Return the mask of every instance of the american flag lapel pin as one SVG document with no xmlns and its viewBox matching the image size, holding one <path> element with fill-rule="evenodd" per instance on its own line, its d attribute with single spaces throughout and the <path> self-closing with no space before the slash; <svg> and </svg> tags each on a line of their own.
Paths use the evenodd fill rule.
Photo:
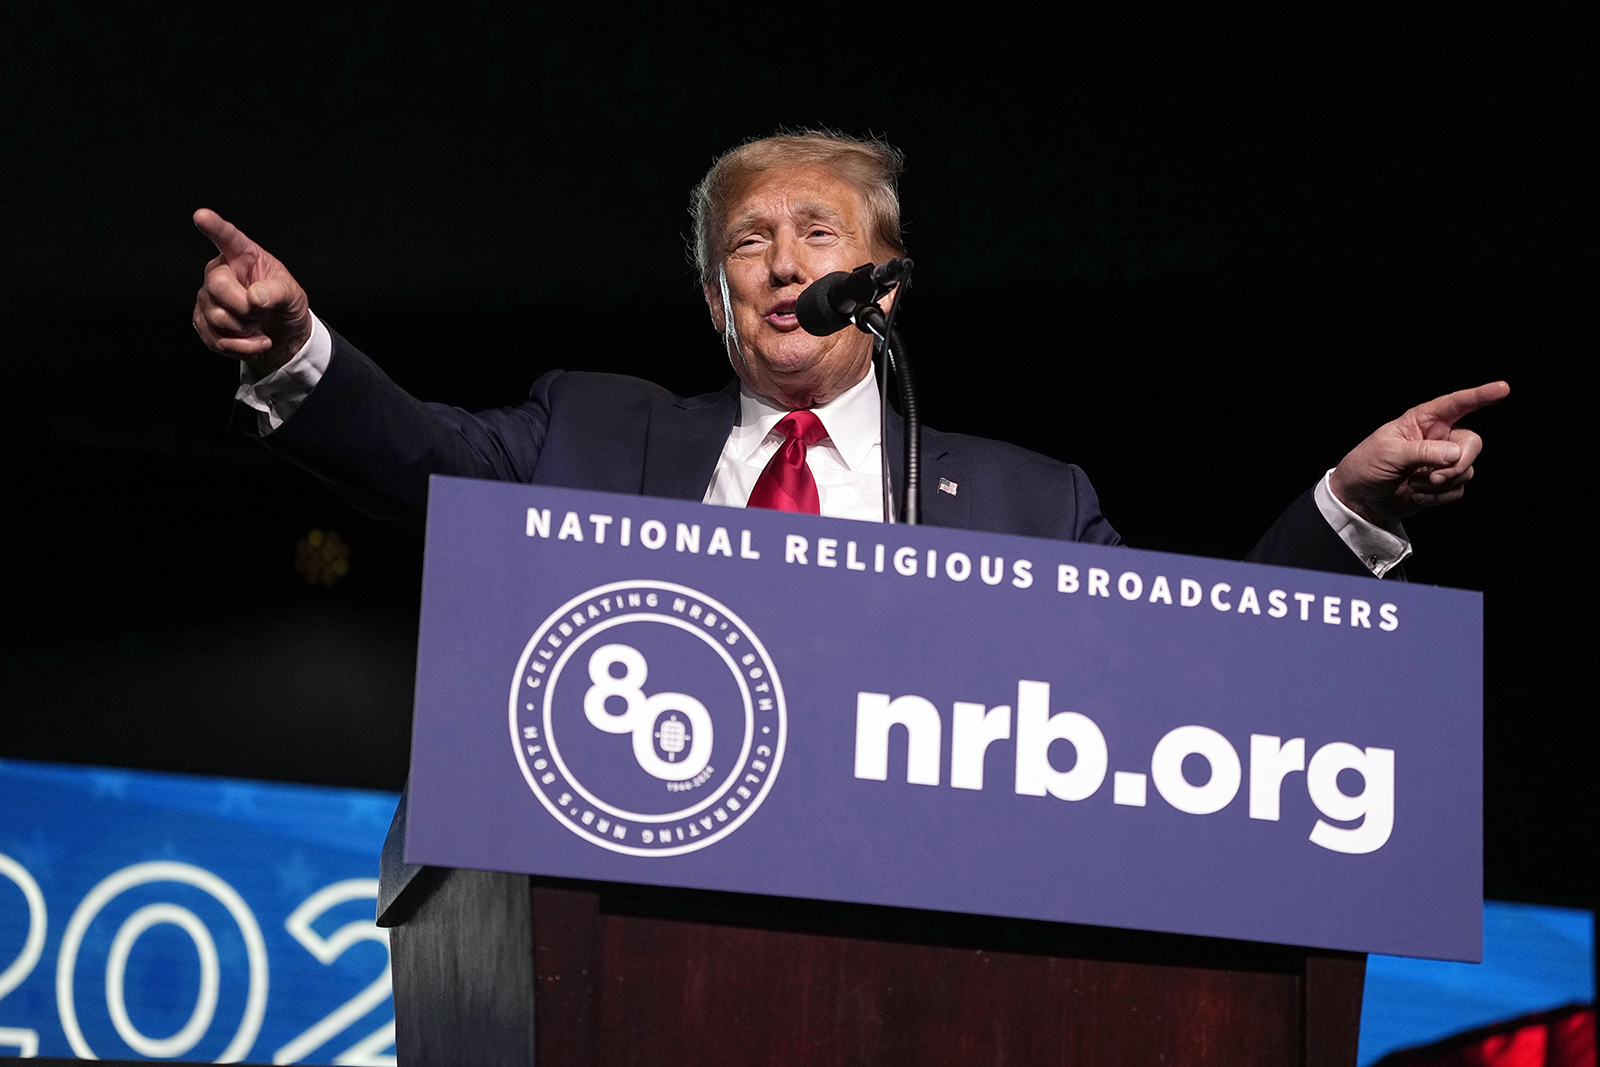
<svg viewBox="0 0 1600 1067">
<path fill-rule="evenodd" d="M 956 496 L 959 485 L 955 482 L 945 478 L 939 478 L 938 491 L 952 496 Z"/>
</svg>

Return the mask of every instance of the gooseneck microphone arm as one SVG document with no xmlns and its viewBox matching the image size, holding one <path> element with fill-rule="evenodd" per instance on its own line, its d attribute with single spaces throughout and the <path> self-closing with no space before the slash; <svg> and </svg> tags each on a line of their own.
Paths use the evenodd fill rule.
<svg viewBox="0 0 1600 1067">
<path fill-rule="evenodd" d="M 883 523 L 890 524 L 897 522 L 898 518 L 894 503 L 895 498 L 886 448 L 888 429 L 890 370 L 888 358 L 877 360 L 876 372 L 879 376 L 878 384 L 880 397 L 879 410 L 880 417 L 879 436 L 880 445 L 879 449 Z"/>
<path fill-rule="evenodd" d="M 890 361 L 900 388 L 904 437 L 903 475 L 902 479 L 904 496 L 902 504 L 901 521 L 908 524 L 920 524 L 920 455 L 921 451 L 920 418 L 912 374 L 903 340 L 892 324 L 893 312 L 891 308 L 889 335 L 890 341 L 886 346 L 887 357 Z"/>
<path fill-rule="evenodd" d="M 874 337 L 874 349 L 883 358 L 885 383 L 890 369 L 898 383 L 905 436 L 902 468 L 900 521 L 909 524 L 920 524 L 920 418 L 913 381 L 903 341 L 894 326 L 909 285 L 912 261 L 901 257 L 878 265 L 867 264 L 850 272 L 839 271 L 823 277 L 806 289 L 797 300 L 796 314 L 801 327 L 813 335 L 826 336 L 852 325 Z M 900 293 L 886 316 L 877 302 L 898 287 Z"/>
<path fill-rule="evenodd" d="M 902 279 L 899 296 L 886 316 L 875 302 L 855 311 L 851 321 L 860 329 L 873 335 L 875 347 L 892 371 L 899 388 L 904 436 L 900 522 L 913 525 L 920 523 L 920 419 L 912 373 L 903 340 L 894 327 L 894 321 L 907 287 Z"/>
</svg>

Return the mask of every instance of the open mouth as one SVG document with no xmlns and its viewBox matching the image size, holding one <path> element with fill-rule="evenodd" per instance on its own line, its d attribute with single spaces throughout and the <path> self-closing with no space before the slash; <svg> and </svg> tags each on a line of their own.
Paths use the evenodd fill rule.
<svg viewBox="0 0 1600 1067">
<path fill-rule="evenodd" d="M 798 325 L 795 313 L 796 300 L 791 298 L 776 302 L 764 315 L 765 320 L 776 327 L 782 329 L 794 328 Z"/>
</svg>

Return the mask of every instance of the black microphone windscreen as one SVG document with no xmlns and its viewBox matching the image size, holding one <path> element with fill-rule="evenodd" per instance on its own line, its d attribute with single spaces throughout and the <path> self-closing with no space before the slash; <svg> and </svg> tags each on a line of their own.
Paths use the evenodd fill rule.
<svg viewBox="0 0 1600 1067">
<path fill-rule="evenodd" d="M 914 261 L 904 257 L 890 259 L 881 264 L 874 266 L 871 272 L 874 283 L 880 287 L 887 288 L 898 285 L 911 269 Z"/>
<path fill-rule="evenodd" d="M 831 299 L 834 290 L 851 277 L 850 272 L 838 271 L 819 279 L 802 292 L 796 302 L 795 313 L 800 326 L 808 333 L 817 336 L 828 336 L 851 325 L 850 319 L 836 310 Z"/>
</svg>

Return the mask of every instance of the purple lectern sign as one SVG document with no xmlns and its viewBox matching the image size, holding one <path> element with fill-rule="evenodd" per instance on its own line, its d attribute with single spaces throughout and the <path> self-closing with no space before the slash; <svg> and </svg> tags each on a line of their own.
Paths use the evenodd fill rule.
<svg viewBox="0 0 1600 1067">
<path fill-rule="evenodd" d="M 1192 557 L 927 527 L 896 526 L 522 485 L 434 478 L 428 522 L 406 859 L 414 863 L 954 911 L 1459 960 L 1481 957 L 1481 596 L 1476 593 Z"/>
</svg>

